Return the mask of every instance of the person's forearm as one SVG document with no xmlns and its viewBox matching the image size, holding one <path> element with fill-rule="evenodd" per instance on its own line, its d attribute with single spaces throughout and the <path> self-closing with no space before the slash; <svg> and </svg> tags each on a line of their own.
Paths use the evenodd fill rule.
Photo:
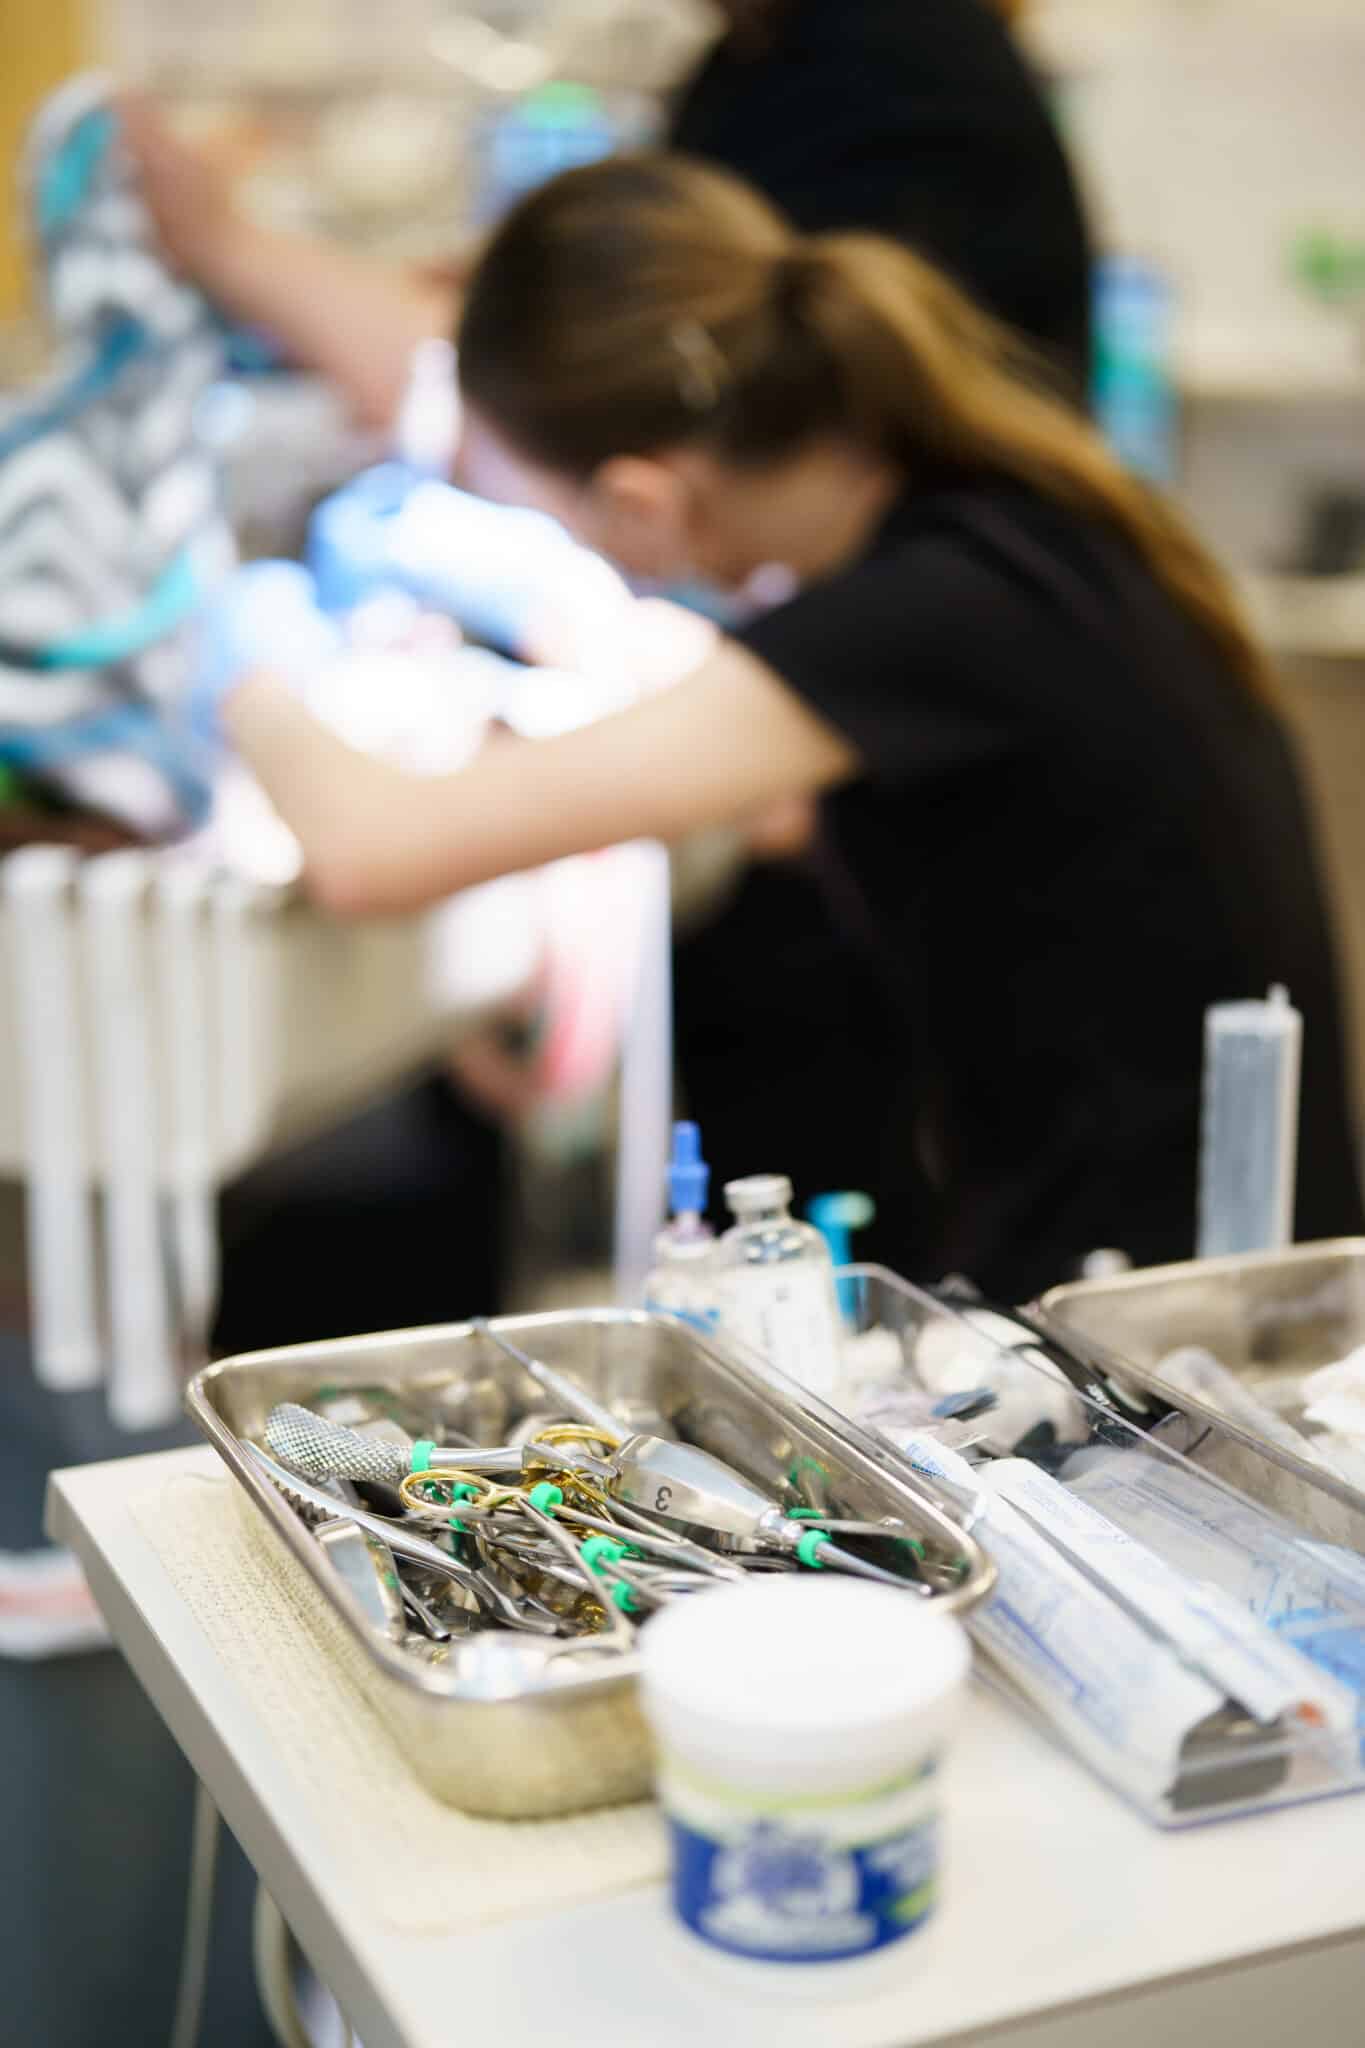
<svg viewBox="0 0 1365 2048">
<path fill-rule="evenodd" d="M 359 901 L 355 878 L 362 870 L 371 877 L 372 848 L 391 838 L 391 821 L 400 820 L 415 778 L 399 768 L 354 749 L 312 715 L 276 676 L 264 671 L 240 684 L 222 706 L 222 725 L 235 750 L 254 773 L 277 812 L 298 841 L 309 893 L 342 916 L 380 914 L 388 907 L 371 896 Z"/>
<path fill-rule="evenodd" d="M 626 784 L 626 803 L 607 808 L 588 799 L 563 751 L 584 734 L 490 747 L 468 769 L 437 777 L 423 778 L 355 750 L 320 722 L 275 678 L 264 674 L 239 686 L 224 707 L 224 727 L 300 845 L 306 886 L 321 905 L 342 917 L 391 916 L 424 908 L 465 887 L 654 830 L 654 806 L 642 799 L 638 777 Z"/>
<path fill-rule="evenodd" d="M 414 346 L 423 339 L 452 332 L 455 307 L 437 292 L 422 289 L 392 270 L 327 241 L 277 232 L 234 213 L 200 254 L 198 274 L 207 292 L 234 318 L 267 334 L 291 362 L 319 372 L 338 386 L 360 423 L 379 429 L 391 424 L 404 391 Z"/>
<path fill-rule="evenodd" d="M 323 725 L 274 677 L 261 674 L 238 687 L 224 707 L 224 726 L 300 846 L 305 884 L 315 899 L 339 917 L 377 917 L 417 911 L 469 886 L 648 830 L 644 812 L 597 824 L 591 811 L 566 788 L 562 804 L 552 800 L 553 764 L 565 740 L 525 741 L 487 749 L 468 770 L 426 779 L 356 750 Z"/>
<path fill-rule="evenodd" d="M 230 695 L 222 713 L 228 733 L 301 845 L 307 883 L 319 900 L 342 916 L 383 915 L 419 909 L 467 886 L 567 856 L 643 836 L 673 840 L 702 827 L 732 821 L 759 806 L 829 787 L 857 770 L 851 748 L 751 657 L 729 643 L 688 681 L 591 725 L 556 738 L 494 748 L 454 775 L 420 778 L 358 753 L 312 717 L 288 691 L 267 675 L 249 679 Z"/>
</svg>

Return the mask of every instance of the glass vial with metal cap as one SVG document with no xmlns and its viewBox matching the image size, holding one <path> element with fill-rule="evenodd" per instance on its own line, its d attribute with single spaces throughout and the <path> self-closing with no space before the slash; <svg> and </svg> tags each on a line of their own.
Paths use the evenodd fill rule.
<svg viewBox="0 0 1365 2048">
<path fill-rule="evenodd" d="M 785 1175 L 758 1175 L 726 1183 L 724 1194 L 736 1224 L 721 1237 L 718 1252 L 717 1288 L 723 1331 L 813 1394 L 837 1400 L 842 1378 L 842 1336 L 832 1260 L 821 1233 L 791 1217 L 792 1184 Z"/>
</svg>

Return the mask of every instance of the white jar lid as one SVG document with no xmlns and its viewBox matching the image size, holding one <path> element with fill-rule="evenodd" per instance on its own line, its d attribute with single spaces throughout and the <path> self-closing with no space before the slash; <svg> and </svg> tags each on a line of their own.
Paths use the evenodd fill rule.
<svg viewBox="0 0 1365 2048">
<path fill-rule="evenodd" d="M 759 1579 L 681 1598 L 647 1623 L 640 1638 L 645 1707 L 666 1747 L 722 1769 L 727 1758 L 743 1770 L 761 1764 L 765 1778 L 790 1770 L 819 1773 L 829 1765 L 839 1779 L 891 1769 L 936 1739 L 946 1708 L 966 1681 L 970 1659 L 968 1640 L 958 1623 L 927 1606 L 914 1594 L 851 1579 L 800 1576 Z"/>
</svg>

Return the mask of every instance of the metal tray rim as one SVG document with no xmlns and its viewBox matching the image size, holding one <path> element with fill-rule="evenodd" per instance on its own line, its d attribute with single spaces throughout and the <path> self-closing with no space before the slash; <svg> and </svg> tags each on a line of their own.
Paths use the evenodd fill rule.
<svg viewBox="0 0 1365 2048">
<path fill-rule="evenodd" d="M 1222 1255 L 1210 1258 L 1174 1261 L 1091 1280 L 1075 1280 L 1054 1285 L 1035 1300 L 1032 1307 L 1047 1314 L 1080 1294 L 1091 1300 L 1113 1292 L 1135 1292 L 1197 1271 L 1212 1278 L 1244 1271 L 1311 1263 L 1324 1258 L 1356 1256 L 1365 1261 L 1365 1236 L 1348 1236 L 1291 1245 L 1278 1251 Z"/>
</svg>

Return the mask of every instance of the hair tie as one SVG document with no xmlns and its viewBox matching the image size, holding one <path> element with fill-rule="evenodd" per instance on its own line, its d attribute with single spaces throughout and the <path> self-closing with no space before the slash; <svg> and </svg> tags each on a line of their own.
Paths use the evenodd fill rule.
<svg viewBox="0 0 1365 2048">
<path fill-rule="evenodd" d="M 688 410 L 698 414 L 709 413 L 716 408 L 730 379 L 729 365 L 718 344 L 700 320 L 688 320 L 675 323 L 670 335 L 671 344 L 682 361 L 678 381 L 679 396 Z"/>
</svg>

